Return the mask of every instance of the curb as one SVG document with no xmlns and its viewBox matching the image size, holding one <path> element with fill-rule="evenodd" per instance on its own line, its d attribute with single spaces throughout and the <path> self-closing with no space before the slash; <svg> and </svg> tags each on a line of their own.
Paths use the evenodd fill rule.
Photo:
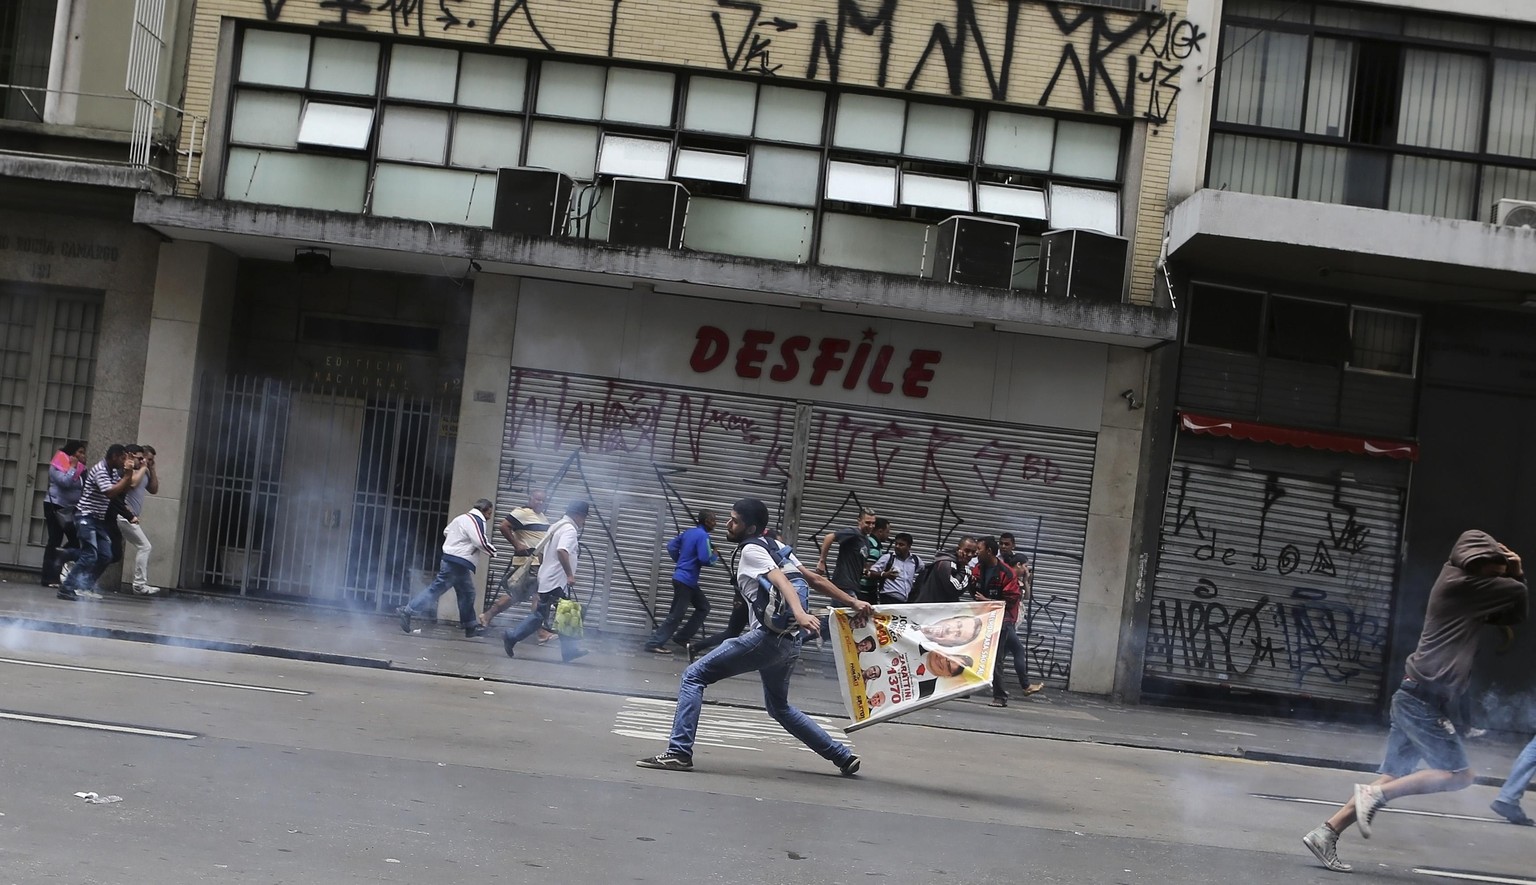
<svg viewBox="0 0 1536 885">
<path fill-rule="evenodd" d="M 275 646 L 174 636 L 143 631 L 35 619 L 0 616 L 0 627 L 15 627 L 32 631 L 129 641 L 142 643 L 244 654 L 293 660 L 378 669 L 392 669 L 392 660 L 294 649 Z"/>
</svg>

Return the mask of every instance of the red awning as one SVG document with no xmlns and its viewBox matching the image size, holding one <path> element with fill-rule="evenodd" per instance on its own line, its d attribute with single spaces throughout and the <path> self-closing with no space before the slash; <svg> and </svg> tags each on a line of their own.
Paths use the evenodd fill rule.
<svg viewBox="0 0 1536 885">
<path fill-rule="evenodd" d="M 1417 461 L 1419 453 L 1417 444 L 1408 442 L 1373 439 L 1343 434 L 1304 430 L 1180 412 L 1180 427 L 1190 432 L 1265 443 L 1403 460 Z"/>
</svg>

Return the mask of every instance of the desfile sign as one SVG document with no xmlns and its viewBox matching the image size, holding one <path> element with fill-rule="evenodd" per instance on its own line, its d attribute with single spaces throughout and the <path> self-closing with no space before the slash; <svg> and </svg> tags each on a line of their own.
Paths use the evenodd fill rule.
<svg viewBox="0 0 1536 885">
<path fill-rule="evenodd" d="M 713 325 L 699 326 L 689 364 L 696 373 L 708 374 L 729 363 L 738 377 L 751 380 L 765 377 L 776 382 L 792 382 L 808 371 L 807 383 L 814 387 L 834 383 L 849 391 L 862 385 L 876 394 L 889 394 L 898 389 L 903 396 L 917 399 L 926 398 L 942 353 L 936 350 L 915 348 L 899 356 L 894 345 L 876 343 L 877 331 L 866 328 L 857 347 L 850 339 L 834 337 L 815 339 L 805 335 L 793 335 L 780 339 L 773 330 L 746 329 L 737 343 L 725 330 Z"/>
</svg>

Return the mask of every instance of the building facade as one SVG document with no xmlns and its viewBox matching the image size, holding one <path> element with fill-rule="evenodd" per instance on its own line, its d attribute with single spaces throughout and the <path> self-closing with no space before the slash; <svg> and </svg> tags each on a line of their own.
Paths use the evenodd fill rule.
<svg viewBox="0 0 1536 885">
<path fill-rule="evenodd" d="M 1370 707 L 1385 703 L 1417 638 L 1429 589 L 1457 533 L 1481 527 L 1523 552 L 1536 540 L 1522 505 L 1531 485 L 1516 448 L 1532 412 L 1529 360 L 1536 281 L 1536 10 L 1513 3 L 1378 2 L 1346 4 L 1227 0 L 1191 4 L 1189 15 L 1212 21 L 1212 65 L 1185 82 L 1170 195 L 1169 252 L 1180 316 L 1180 358 L 1160 384 L 1165 419 L 1179 428 L 1163 456 L 1170 466 L 1161 516 L 1146 525 L 1159 550 L 1150 594 L 1135 616 L 1143 643 L 1126 661 L 1141 668 L 1144 691 Z M 1479 668 L 1472 719 L 1479 726 L 1530 729 L 1532 644 L 1500 638 Z"/>
</svg>

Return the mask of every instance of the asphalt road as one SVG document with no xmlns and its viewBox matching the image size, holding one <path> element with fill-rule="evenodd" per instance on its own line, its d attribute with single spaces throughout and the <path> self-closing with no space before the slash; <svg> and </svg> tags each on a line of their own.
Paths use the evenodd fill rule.
<svg viewBox="0 0 1536 885">
<path fill-rule="evenodd" d="M 855 780 L 787 740 L 759 710 L 707 706 L 695 773 L 638 770 L 632 761 L 663 748 L 671 705 L 654 700 L 62 636 L 45 636 L 0 658 L 0 883 L 348 883 L 352 882 L 681 883 L 1152 883 L 1445 882 L 1418 869 L 1460 870 L 1491 878 L 1458 881 L 1533 883 L 1536 832 L 1493 820 L 1488 788 L 1408 801 L 1380 816 L 1373 841 L 1347 835 L 1340 853 L 1358 869 L 1352 876 L 1324 871 L 1298 842 L 1354 782 L 1350 772 L 888 723 L 852 735 L 865 764 Z M 121 796 L 120 803 L 88 804 L 74 793 Z"/>
</svg>

